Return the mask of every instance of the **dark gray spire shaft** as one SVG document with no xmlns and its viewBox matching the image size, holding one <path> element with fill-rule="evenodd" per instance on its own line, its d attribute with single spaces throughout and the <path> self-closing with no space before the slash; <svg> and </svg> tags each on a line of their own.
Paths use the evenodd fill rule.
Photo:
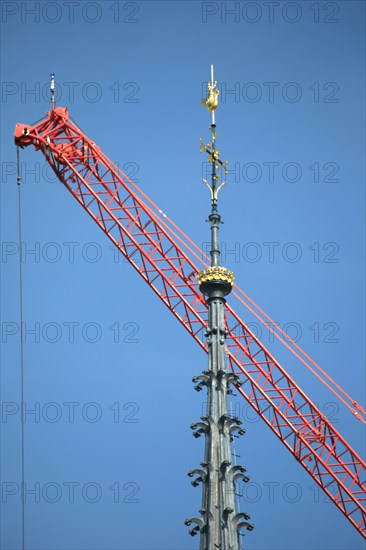
<svg viewBox="0 0 366 550">
<path fill-rule="evenodd" d="M 245 474 L 245 468 L 232 464 L 231 442 L 234 434 L 241 435 L 245 433 L 240 420 L 228 414 L 227 396 L 230 391 L 229 384 L 239 384 L 238 376 L 226 370 L 226 347 L 225 342 L 227 334 L 224 321 L 226 296 L 230 293 L 234 277 L 232 272 L 220 266 L 219 227 L 221 220 L 217 207 L 217 195 L 223 183 L 217 187 L 218 176 L 217 171 L 221 164 L 226 172 L 226 163 L 221 162 L 215 146 L 216 136 L 214 120 L 211 126 L 212 144 L 205 146 L 201 143 L 201 149 L 208 153 L 208 161 L 212 163 L 211 185 L 204 179 L 205 184 L 210 188 L 212 209 L 208 219 L 211 227 L 211 266 L 199 273 L 197 277 L 201 291 L 205 295 L 208 308 L 208 327 L 206 332 L 208 352 L 208 369 L 193 379 L 197 392 L 207 387 L 207 414 L 191 426 L 195 437 L 205 436 L 205 445 L 204 460 L 201 464 L 202 468 L 190 471 L 188 476 L 196 478 L 191 482 L 194 487 L 202 483 L 203 489 L 201 516 L 186 520 L 186 525 L 197 524 L 190 532 L 192 536 L 200 532 L 200 550 L 241 550 L 240 533 L 241 528 L 254 529 L 247 521 L 250 516 L 237 510 L 235 494 L 236 481 L 242 480 L 246 483 L 249 479 Z M 209 86 L 209 96 L 204 104 L 214 105 L 218 92 L 213 80 Z"/>
</svg>

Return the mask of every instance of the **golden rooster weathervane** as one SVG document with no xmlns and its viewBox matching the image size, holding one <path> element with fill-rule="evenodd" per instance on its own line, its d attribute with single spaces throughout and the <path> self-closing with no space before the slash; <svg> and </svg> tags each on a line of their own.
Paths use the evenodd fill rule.
<svg viewBox="0 0 366 550">
<path fill-rule="evenodd" d="M 202 99 L 201 102 L 208 110 L 208 111 L 212 113 L 212 124 L 215 125 L 215 116 L 214 112 L 218 106 L 218 97 L 220 92 L 217 88 L 217 83 L 214 79 L 214 69 L 212 64 L 211 66 L 211 82 L 208 83 L 208 94 L 207 98 Z"/>
</svg>

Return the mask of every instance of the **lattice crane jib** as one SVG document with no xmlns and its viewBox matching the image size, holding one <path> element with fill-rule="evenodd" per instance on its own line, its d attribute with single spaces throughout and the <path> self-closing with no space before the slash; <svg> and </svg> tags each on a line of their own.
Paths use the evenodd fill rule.
<svg viewBox="0 0 366 550">
<path fill-rule="evenodd" d="M 208 307 L 201 291 L 205 280 L 196 278 L 203 266 L 197 266 L 182 244 L 182 239 L 168 226 L 164 217 L 152 208 L 151 201 L 100 149 L 70 118 L 67 108 L 55 106 L 53 100 L 52 109 L 35 125 L 17 124 L 15 130 L 15 144 L 20 147 L 32 146 L 41 151 L 61 182 L 91 217 L 202 348 L 207 352 L 208 348 L 204 332 L 208 330 Z M 225 303 L 224 321 L 228 370 L 238 377 L 234 383 L 238 391 L 251 405 L 259 415 L 359 532 L 366 537 L 365 486 L 365 463 L 246 325 L 230 305 Z M 217 164 L 215 141 L 215 131 L 213 127 L 211 146 L 201 145 Z M 214 113 L 218 100 L 217 87 L 206 100 Z M 209 269 L 219 269 L 218 256 L 213 247 Z M 218 226 L 216 211 L 211 227 L 213 238 Z M 218 191 L 219 185 L 209 192 Z"/>
</svg>

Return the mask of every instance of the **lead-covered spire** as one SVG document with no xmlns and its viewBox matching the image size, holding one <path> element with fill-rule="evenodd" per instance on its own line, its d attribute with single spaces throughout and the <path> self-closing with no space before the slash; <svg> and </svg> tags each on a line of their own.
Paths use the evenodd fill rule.
<svg viewBox="0 0 366 550">
<path fill-rule="evenodd" d="M 207 387 L 207 413 L 198 421 L 191 425 L 195 437 L 205 436 L 204 460 L 199 468 L 189 471 L 188 476 L 193 477 L 192 486 L 203 485 L 201 516 L 187 519 L 186 525 L 196 524 L 189 532 L 193 536 L 200 533 L 200 550 L 240 550 L 241 529 L 252 529 L 247 513 L 242 513 L 237 509 L 236 484 L 240 481 L 248 482 L 249 478 L 245 474 L 245 468 L 232 463 L 231 442 L 234 438 L 245 433 L 241 420 L 228 413 L 227 395 L 232 392 L 230 385 L 241 385 L 236 373 L 228 372 L 226 365 L 226 338 L 228 334 L 225 323 L 225 298 L 231 291 L 234 278 L 233 273 L 220 265 L 219 232 L 220 216 L 217 209 L 217 196 L 224 183 L 219 181 L 218 172 L 221 166 L 227 174 L 227 163 L 220 160 L 219 152 L 216 148 L 216 136 L 215 111 L 218 105 L 219 91 L 213 77 L 213 66 L 211 66 L 211 81 L 208 85 L 208 97 L 201 101 L 212 114 L 211 135 L 211 144 L 205 145 L 201 142 L 201 152 L 205 151 L 212 166 L 211 181 L 203 180 L 210 190 L 211 196 L 211 212 L 208 219 L 211 226 L 211 265 L 197 274 L 200 290 L 205 295 L 208 308 L 208 319 L 206 332 L 208 355 L 208 368 L 193 378 L 197 392 Z"/>
</svg>

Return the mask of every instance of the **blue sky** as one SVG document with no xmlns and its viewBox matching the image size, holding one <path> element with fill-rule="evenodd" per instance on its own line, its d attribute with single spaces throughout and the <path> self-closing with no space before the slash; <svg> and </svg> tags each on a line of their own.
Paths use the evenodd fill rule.
<svg viewBox="0 0 366 550">
<path fill-rule="evenodd" d="M 223 263 L 235 272 L 236 281 L 271 317 L 299 335 L 299 343 L 358 402 L 365 403 L 365 330 L 364 28 L 365 18 L 363 2 L 229 2 L 6 2 L 2 3 L 2 341 L 2 492 L 2 549 L 20 549 L 20 417 L 19 334 L 15 334 L 19 321 L 17 198 L 13 133 L 16 122 L 32 123 L 50 109 L 47 93 L 50 72 L 56 73 L 58 105 L 66 105 L 76 122 L 108 155 L 137 180 L 141 187 L 201 248 L 208 240 L 209 196 L 200 180 L 206 169 L 199 151 L 199 138 L 209 139 L 209 116 L 199 103 L 212 62 L 221 92 L 217 121 L 219 150 L 233 171 L 221 196 Z M 197 548 L 198 540 L 190 538 L 183 522 L 200 508 L 201 490 L 192 488 L 186 473 L 203 459 L 203 441 L 194 439 L 188 426 L 202 415 L 204 396 L 195 393 L 190 379 L 206 366 L 206 356 L 126 262 L 116 258 L 105 236 L 46 168 L 41 154 L 29 149 L 22 151 L 23 240 L 28 251 L 24 265 L 24 318 L 28 334 L 24 345 L 25 403 L 29 411 L 25 425 L 26 521 L 26 548 L 30 550 L 187 550 Z M 236 451 L 251 477 L 240 504 L 251 516 L 256 529 L 244 538 L 245 548 L 256 550 L 361 550 L 363 541 L 339 511 L 316 490 L 313 481 L 238 395 L 231 403 L 245 423 L 247 434 L 236 442 Z M 360 425 L 263 333 L 261 338 L 352 445 L 362 454 L 363 432 Z M 243 308 L 241 315 L 251 321 Z"/>
</svg>

